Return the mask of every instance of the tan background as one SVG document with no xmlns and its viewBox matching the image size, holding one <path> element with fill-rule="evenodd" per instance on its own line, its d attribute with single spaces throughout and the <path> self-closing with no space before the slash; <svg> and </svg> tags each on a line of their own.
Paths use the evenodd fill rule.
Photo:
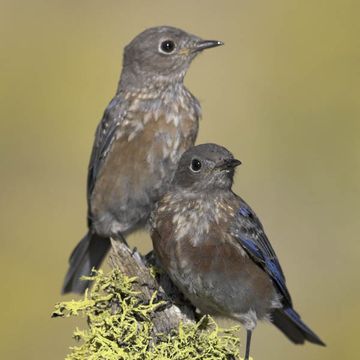
<svg viewBox="0 0 360 360">
<path fill-rule="evenodd" d="M 306 321 L 329 344 L 326 349 L 311 345 L 295 347 L 272 326 L 260 324 L 253 339 L 253 355 L 255 359 L 354 359 L 359 357 L 360 287 L 359 283 L 360 147 L 360 51 L 359 2 L 339 0 L 209 1 L 97 1 L 93 0 L 33 1 L 1 0 L 0 5 L 0 164 L 1 308 L 1 359 L 62 359 L 72 343 L 71 332 L 77 321 L 49 318 L 54 304 L 62 298 L 59 293 L 70 252 L 85 231 L 85 178 L 95 127 L 114 92 L 120 71 L 122 48 L 138 33 L 148 26 L 168 24 L 180 27 L 203 37 L 223 40 L 227 46 L 209 51 L 195 61 L 186 79 L 187 86 L 201 101 L 204 113 L 198 142 L 210 141 L 225 145 L 244 163 L 238 170 L 235 188 L 257 211 L 281 260 L 296 307 Z M 140 234 L 129 240 L 144 250 L 150 249 L 148 235 Z"/>
</svg>

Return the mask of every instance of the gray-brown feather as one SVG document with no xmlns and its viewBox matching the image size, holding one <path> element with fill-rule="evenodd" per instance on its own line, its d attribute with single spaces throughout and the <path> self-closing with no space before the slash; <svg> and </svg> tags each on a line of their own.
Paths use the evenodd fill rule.
<svg viewBox="0 0 360 360">
<path fill-rule="evenodd" d="M 175 283 L 184 293 L 195 306 L 205 313 L 216 314 L 230 316 L 240 321 L 251 330 L 256 324 L 257 319 L 263 319 L 267 317 L 271 309 L 279 306 L 279 300 L 271 280 L 248 256 L 242 247 L 233 238 L 231 234 L 231 225 L 227 219 L 232 219 L 240 201 L 233 193 L 214 195 L 207 193 L 205 197 L 182 190 L 165 195 L 154 210 L 151 220 L 153 230 L 152 234 L 154 248 L 162 265 Z"/>
<path fill-rule="evenodd" d="M 93 160 L 93 168 L 91 188 L 89 199 L 92 226 L 98 234 L 124 233 L 136 226 L 143 226 L 149 215 L 154 202 L 166 191 L 182 153 L 194 144 L 198 129 L 198 122 L 200 114 L 200 106 L 194 97 L 182 85 L 168 88 L 160 94 L 155 93 L 156 98 L 150 97 L 149 90 L 145 92 L 146 96 L 139 93 L 125 95 L 126 107 L 111 105 L 116 109 L 120 110 L 123 114 L 112 113 L 113 124 L 99 127 L 112 132 L 111 142 L 101 130 L 96 131 L 99 138 L 95 142 L 101 150 Z M 108 142 L 108 147 L 102 147 L 104 141 Z"/>
</svg>

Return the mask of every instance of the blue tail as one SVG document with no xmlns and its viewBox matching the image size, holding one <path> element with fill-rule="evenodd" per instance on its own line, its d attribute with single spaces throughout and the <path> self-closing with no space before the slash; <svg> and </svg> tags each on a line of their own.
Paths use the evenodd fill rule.
<svg viewBox="0 0 360 360">
<path fill-rule="evenodd" d="M 275 310 L 272 316 L 272 322 L 292 341 L 297 344 L 304 344 L 305 340 L 319 345 L 325 346 L 325 344 L 301 319 L 298 313 L 294 309 L 290 308 L 279 309 Z"/>
</svg>

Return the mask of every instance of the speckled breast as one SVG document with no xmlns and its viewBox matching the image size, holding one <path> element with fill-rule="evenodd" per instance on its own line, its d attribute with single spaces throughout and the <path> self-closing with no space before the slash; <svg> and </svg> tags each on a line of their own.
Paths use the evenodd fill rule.
<svg viewBox="0 0 360 360">
<path fill-rule="evenodd" d="M 238 242 L 231 236 L 230 225 L 236 209 L 236 203 L 223 199 L 217 200 L 209 196 L 205 199 L 190 200 L 184 194 L 170 195 L 163 197 L 152 217 L 152 237 L 155 251 L 162 265 L 174 282 L 192 303 L 204 313 L 217 314 L 228 316 L 238 319 L 252 309 L 259 318 L 265 317 L 272 305 L 275 295 L 273 284 L 262 270 L 252 261 Z"/>
<path fill-rule="evenodd" d="M 172 102 L 165 98 L 152 103 L 151 107 L 139 104 L 137 100 L 133 102 L 119 128 L 114 142 L 97 180 L 91 200 L 94 225 L 98 233 L 105 234 L 129 231 L 136 225 L 142 225 L 148 218 L 154 203 L 167 189 L 180 158 L 184 151 L 193 145 L 197 137 L 199 112 L 198 104 L 190 106 L 190 102 L 181 97 Z"/>
</svg>

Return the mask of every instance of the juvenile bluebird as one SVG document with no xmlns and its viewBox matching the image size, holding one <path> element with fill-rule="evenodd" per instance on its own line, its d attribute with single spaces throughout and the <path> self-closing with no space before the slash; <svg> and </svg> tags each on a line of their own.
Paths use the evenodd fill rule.
<svg viewBox="0 0 360 360">
<path fill-rule="evenodd" d="M 222 45 L 221 41 L 205 40 L 174 27 L 162 26 L 148 29 L 137 36 L 124 48 L 123 67 L 117 91 L 105 111 L 102 119 L 97 128 L 91 157 L 88 170 L 87 193 L 88 207 L 88 232 L 75 248 L 69 260 L 69 268 L 64 281 L 63 292 L 84 292 L 90 283 L 78 279 L 83 275 L 89 275 L 92 268 L 100 265 L 110 246 L 110 237 L 123 240 L 126 235 L 145 225 L 155 202 L 166 191 L 182 153 L 194 144 L 197 134 L 200 115 L 200 106 L 198 101 L 186 88 L 183 83 L 184 77 L 192 61 L 202 50 Z"/>
<path fill-rule="evenodd" d="M 170 189 L 159 201 L 153 211 L 150 220 L 152 237 L 155 253 L 161 265 L 175 284 L 183 293 L 202 313 L 228 317 L 240 321 L 247 331 L 245 359 L 249 359 L 251 336 L 258 320 L 268 319 L 296 344 L 302 344 L 306 341 L 321 345 L 325 345 L 320 339 L 301 319 L 299 315 L 293 308 L 292 301 L 287 288 L 284 275 L 276 255 L 264 231 L 263 227 L 253 210 L 238 196 L 232 190 L 234 170 L 240 163 L 226 148 L 213 144 L 203 144 L 187 150 L 181 158 Z"/>
</svg>

